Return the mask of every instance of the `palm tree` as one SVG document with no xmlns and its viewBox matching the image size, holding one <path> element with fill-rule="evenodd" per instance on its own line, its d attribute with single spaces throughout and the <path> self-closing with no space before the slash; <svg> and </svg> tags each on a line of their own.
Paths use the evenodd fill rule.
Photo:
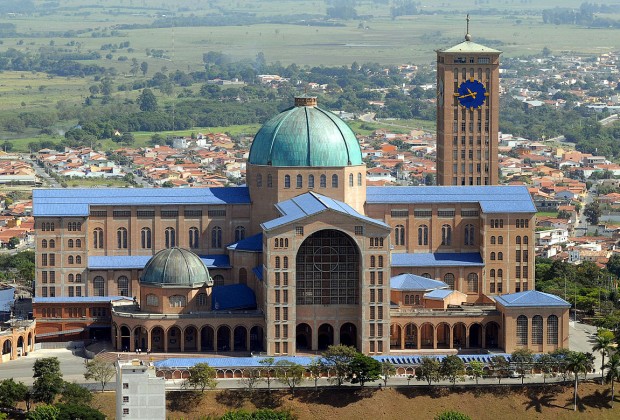
<svg viewBox="0 0 620 420">
<path fill-rule="evenodd" d="M 604 367 L 608 369 L 606 377 L 607 381 L 611 381 L 611 404 L 613 408 L 613 401 L 614 403 L 615 392 L 614 385 L 615 381 L 620 381 L 620 353 L 616 353 L 611 356 L 609 361 Z"/>
<path fill-rule="evenodd" d="M 572 351 L 569 354 L 567 358 L 566 369 L 574 374 L 574 411 L 578 410 L 577 409 L 577 399 L 578 391 L 579 373 L 581 372 L 585 373 L 592 368 L 592 362 L 585 353 Z"/>
<path fill-rule="evenodd" d="M 593 351 L 600 351 L 602 357 L 601 370 L 601 380 L 603 383 L 604 379 L 605 356 L 610 354 L 610 350 L 612 349 L 612 345 L 614 341 L 614 336 L 612 332 L 607 330 L 600 330 L 595 339 L 595 343 L 593 347 Z"/>
</svg>

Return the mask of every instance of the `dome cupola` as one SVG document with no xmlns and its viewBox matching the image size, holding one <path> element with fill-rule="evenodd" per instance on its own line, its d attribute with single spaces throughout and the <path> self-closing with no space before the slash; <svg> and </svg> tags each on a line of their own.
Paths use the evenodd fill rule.
<svg viewBox="0 0 620 420">
<path fill-rule="evenodd" d="M 173 247 L 159 252 L 150 259 L 146 265 L 140 278 L 140 283 L 165 287 L 193 287 L 212 286 L 213 282 L 210 276 L 207 268 L 201 259 L 195 254 L 190 251 L 177 247 Z"/>
</svg>

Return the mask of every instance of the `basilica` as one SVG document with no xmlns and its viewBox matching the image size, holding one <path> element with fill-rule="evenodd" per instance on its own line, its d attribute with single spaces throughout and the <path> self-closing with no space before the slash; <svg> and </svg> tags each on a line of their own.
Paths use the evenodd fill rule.
<svg viewBox="0 0 620 420">
<path fill-rule="evenodd" d="M 33 194 L 36 236 L 36 296 L 34 300 L 37 340 L 110 339 L 118 350 L 136 351 L 290 355 L 321 351 L 333 344 L 348 344 L 369 355 L 495 350 L 509 352 L 523 346 L 540 353 L 568 346 L 568 303 L 555 296 L 535 291 L 534 231 L 536 210 L 525 186 L 497 186 L 498 53 L 467 39 L 461 44 L 438 52 L 438 186 L 372 187 L 366 185 L 366 169 L 358 139 L 346 123 L 320 106 L 315 97 L 301 95 L 290 108 L 268 120 L 255 136 L 248 158 L 245 187 L 168 189 L 37 189 Z"/>
</svg>

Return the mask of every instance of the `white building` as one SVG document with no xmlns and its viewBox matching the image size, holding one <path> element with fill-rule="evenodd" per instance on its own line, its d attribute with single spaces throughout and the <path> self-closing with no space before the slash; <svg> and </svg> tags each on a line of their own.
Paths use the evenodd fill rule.
<svg viewBox="0 0 620 420">
<path fill-rule="evenodd" d="M 549 229 L 551 230 L 539 231 L 535 233 L 536 239 L 536 246 L 548 246 L 567 242 L 569 237 L 567 229 Z"/>
<path fill-rule="evenodd" d="M 165 379 L 160 377 L 156 377 L 154 366 L 150 366 L 139 360 L 134 360 L 130 361 L 118 361 L 116 368 L 117 370 L 116 379 L 116 419 L 125 419 L 166 420 L 165 390 Z"/>
</svg>

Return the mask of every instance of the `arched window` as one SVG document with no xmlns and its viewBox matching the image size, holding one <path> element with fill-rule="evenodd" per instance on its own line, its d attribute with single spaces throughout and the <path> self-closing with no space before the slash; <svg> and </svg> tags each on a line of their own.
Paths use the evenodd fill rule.
<svg viewBox="0 0 620 420">
<path fill-rule="evenodd" d="M 547 319 L 547 344 L 556 345 L 558 344 L 558 317 L 555 315 L 550 315 Z"/>
<path fill-rule="evenodd" d="M 284 188 L 290 188 L 290 175 L 285 175 L 284 178 Z"/>
<path fill-rule="evenodd" d="M 529 243 L 529 239 L 528 236 L 523 236 L 523 244 L 527 244 L 526 245 Z"/>
<path fill-rule="evenodd" d="M 202 307 L 206 307 L 208 304 L 208 297 L 206 293 L 198 293 L 196 297 L 196 305 Z"/>
<path fill-rule="evenodd" d="M 165 230 L 165 248 L 171 248 L 176 246 L 176 233 L 175 229 L 171 227 L 167 227 Z"/>
<path fill-rule="evenodd" d="M 370 259 L 370 267 L 372 268 L 376 267 L 376 258 L 375 256 L 371 256 Z"/>
<path fill-rule="evenodd" d="M 214 248 L 221 248 L 222 246 L 222 230 L 219 226 L 215 226 L 211 231 L 211 247 Z"/>
<path fill-rule="evenodd" d="M 428 226 L 426 225 L 420 225 L 418 228 L 418 245 L 428 245 Z"/>
<path fill-rule="evenodd" d="M 495 282 L 496 273 L 495 269 L 491 269 L 490 272 L 490 276 L 493 282 L 494 280 Z"/>
<path fill-rule="evenodd" d="M 351 172 L 351 174 L 349 174 L 349 187 L 354 187 L 354 176 Z"/>
<path fill-rule="evenodd" d="M 474 225 L 472 224 L 468 224 L 465 226 L 464 245 L 467 246 L 471 246 L 475 245 L 475 232 Z"/>
<path fill-rule="evenodd" d="M 503 236 L 498 236 L 498 244 L 501 244 L 499 245 L 503 244 Z"/>
<path fill-rule="evenodd" d="M 224 277 L 221 275 L 215 275 L 213 278 L 214 286 L 223 286 L 224 284 Z"/>
<path fill-rule="evenodd" d="M 289 267 L 289 261 L 288 256 L 284 256 L 283 259 L 283 267 L 284 269 L 288 269 Z"/>
<path fill-rule="evenodd" d="M 82 262 L 80 254 L 79 256 L 78 254 L 75 258 L 76 265 L 77 264 L 81 264 Z"/>
<path fill-rule="evenodd" d="M 532 318 L 532 344 L 536 344 L 541 345 L 543 344 L 543 318 L 539 315 L 537 315 Z"/>
<path fill-rule="evenodd" d="M 308 177 L 308 187 L 309 189 L 313 189 L 314 187 L 314 175 L 310 174 Z"/>
<path fill-rule="evenodd" d="M 334 174 L 332 176 L 332 188 L 338 188 L 338 175 Z"/>
<path fill-rule="evenodd" d="M 269 188 L 273 187 L 273 178 L 272 174 L 268 174 L 267 177 L 267 187 Z"/>
<path fill-rule="evenodd" d="M 129 281 L 127 277 L 125 276 L 121 276 L 117 279 L 117 283 L 118 291 L 119 296 L 129 296 Z"/>
<path fill-rule="evenodd" d="M 497 272 L 497 276 L 500 282 L 502 280 L 503 276 L 503 269 L 498 269 Z"/>
<path fill-rule="evenodd" d="M 281 258 L 278 256 L 276 256 L 275 259 L 275 268 L 277 269 L 281 268 Z"/>
<path fill-rule="evenodd" d="M 189 230 L 189 245 L 191 249 L 196 249 L 200 247 L 199 229 L 196 227 L 191 227 Z"/>
<path fill-rule="evenodd" d="M 491 236 L 490 242 L 492 245 L 496 244 L 496 238 L 495 236 Z"/>
<path fill-rule="evenodd" d="M 475 273 L 469 273 L 467 279 L 467 292 L 470 293 L 477 293 L 478 291 L 478 275 Z"/>
<path fill-rule="evenodd" d="M 516 236 L 516 244 L 520 245 L 521 243 L 521 236 Z"/>
<path fill-rule="evenodd" d="M 405 227 L 402 225 L 397 225 L 395 228 L 395 244 L 398 246 L 404 246 L 405 244 Z"/>
<path fill-rule="evenodd" d="M 75 243 L 76 248 L 81 248 L 81 239 L 77 239 L 76 238 Z"/>
<path fill-rule="evenodd" d="M 450 273 L 446 273 L 444 277 L 444 281 L 447 285 L 448 283 L 449 288 L 453 290 L 455 289 L 455 278 L 454 274 Z"/>
<path fill-rule="evenodd" d="M 409 305 L 410 303 L 410 297 L 409 295 L 405 295 L 405 305 Z"/>
<path fill-rule="evenodd" d="M 82 275 L 80 274 L 76 274 L 75 277 L 75 282 L 77 283 L 81 283 L 82 281 Z"/>
<path fill-rule="evenodd" d="M 45 239 L 44 238 L 41 242 L 41 247 L 43 248 L 47 248 L 48 246 L 48 241 Z"/>
<path fill-rule="evenodd" d="M 173 295 L 169 297 L 170 308 L 171 307 L 185 307 L 186 305 L 186 297 L 181 295 Z"/>
<path fill-rule="evenodd" d="M 296 188 L 302 188 L 303 184 L 303 178 L 301 174 L 298 174 L 296 177 Z"/>
<path fill-rule="evenodd" d="M 245 239 L 245 227 L 241 226 L 237 226 L 235 229 L 235 242 L 241 241 L 241 240 Z"/>
<path fill-rule="evenodd" d="M 73 239 L 69 239 L 68 242 L 68 247 L 70 248 L 74 248 L 74 241 Z"/>
<path fill-rule="evenodd" d="M 325 176 L 324 174 L 320 176 L 320 187 L 322 188 L 326 188 L 326 174 Z"/>
<path fill-rule="evenodd" d="M 141 229 L 141 248 L 144 249 L 151 249 L 152 247 L 152 233 L 150 228 L 146 227 Z"/>
<path fill-rule="evenodd" d="M 359 173 L 358 172 L 357 177 L 358 186 L 362 186 L 362 173 Z"/>
<path fill-rule="evenodd" d="M 384 261 L 383 256 L 378 256 L 378 267 L 381 268 L 383 267 L 384 263 Z"/>
<path fill-rule="evenodd" d="M 491 252 L 490 256 L 490 260 L 494 261 L 495 259 L 496 261 L 496 254 L 495 252 Z"/>
<path fill-rule="evenodd" d="M 527 346 L 528 342 L 528 319 L 524 315 L 520 315 L 517 319 L 516 333 L 517 337 L 517 345 L 522 346 Z"/>
<path fill-rule="evenodd" d="M 100 276 L 96 276 L 93 280 L 93 295 L 96 296 L 105 296 L 105 282 L 104 278 Z"/>
<path fill-rule="evenodd" d="M 502 261 L 503 259 L 503 252 L 498 252 L 497 256 L 499 261 Z"/>
<path fill-rule="evenodd" d="M 117 248 L 120 249 L 127 249 L 127 229 L 123 227 L 117 229 Z"/>
<path fill-rule="evenodd" d="M 451 245 L 452 233 L 451 234 L 452 229 L 451 226 L 446 224 L 442 226 L 442 242 L 441 244 L 445 246 L 449 246 Z"/>
<path fill-rule="evenodd" d="M 428 279 L 432 278 L 431 274 L 429 273 L 423 273 L 422 272 L 421 277 L 430 278 Z"/>
<path fill-rule="evenodd" d="M 256 179 L 256 185 L 258 188 L 262 187 L 262 174 L 257 174 Z"/>
<path fill-rule="evenodd" d="M 147 306 L 158 306 L 158 304 L 159 304 L 157 295 L 153 294 L 147 294 L 146 298 L 146 302 Z"/>
<path fill-rule="evenodd" d="M 68 264 L 74 264 L 74 257 L 70 255 L 69 257 L 68 255 Z"/>
<path fill-rule="evenodd" d="M 69 274 L 68 277 L 68 281 L 70 282 L 74 282 L 74 274 Z"/>
<path fill-rule="evenodd" d="M 50 248 L 54 249 L 55 247 L 55 241 L 54 239 L 50 239 L 49 242 L 49 248 Z"/>
</svg>

